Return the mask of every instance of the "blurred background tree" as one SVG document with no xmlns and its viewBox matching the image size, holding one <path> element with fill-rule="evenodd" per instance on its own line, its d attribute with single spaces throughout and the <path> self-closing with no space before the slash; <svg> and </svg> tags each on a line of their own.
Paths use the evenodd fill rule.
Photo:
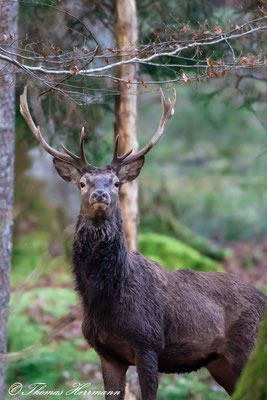
<svg viewBox="0 0 267 400">
<path fill-rule="evenodd" d="M 15 108 L 15 91 L 14 78 L 11 74 L 6 76 L 0 76 L 0 217 L 0 312 L 0 354 L 6 353 L 7 341 L 7 329 L 8 309 L 10 290 L 11 251 L 12 247 L 12 225 L 13 221 L 12 217 L 13 199 L 14 161 L 15 122 L 14 124 Z M 17 22 L 18 8 L 16 2 L 5 4 L 0 2 L 0 13 L 1 17 L 0 32 L 0 36 L 4 35 L 7 29 L 11 29 L 12 35 L 17 35 Z M 5 363 L 0 358 L 0 399 L 5 399 Z M 0 70 L 5 67 L 5 63 L 0 59 Z"/>
</svg>

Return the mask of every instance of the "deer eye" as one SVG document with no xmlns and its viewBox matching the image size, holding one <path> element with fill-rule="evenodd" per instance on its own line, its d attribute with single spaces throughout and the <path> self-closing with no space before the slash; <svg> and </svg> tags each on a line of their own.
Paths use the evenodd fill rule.
<svg viewBox="0 0 267 400">
<path fill-rule="evenodd" d="M 117 182 L 114 183 L 115 187 L 119 187 L 120 184 L 118 180 Z"/>
<path fill-rule="evenodd" d="M 85 187 L 85 183 L 84 182 L 80 182 L 80 186 L 81 188 Z"/>
</svg>

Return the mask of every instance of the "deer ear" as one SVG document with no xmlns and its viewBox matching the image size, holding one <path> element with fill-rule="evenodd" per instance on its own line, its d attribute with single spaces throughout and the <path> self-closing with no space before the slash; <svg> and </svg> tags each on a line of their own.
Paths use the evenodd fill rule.
<svg viewBox="0 0 267 400">
<path fill-rule="evenodd" d="M 75 183 L 73 184 L 78 184 L 79 181 L 82 175 L 82 174 L 77 168 L 70 164 L 64 161 L 62 161 L 56 158 L 53 159 L 54 166 L 58 173 L 61 178 L 68 182 Z"/>
<path fill-rule="evenodd" d="M 125 164 L 120 167 L 117 172 L 117 175 L 119 179 L 121 184 L 132 181 L 137 178 L 140 173 L 141 169 L 144 164 L 145 160 L 145 156 L 141 156 L 141 157 L 134 161 L 128 164 Z"/>
</svg>

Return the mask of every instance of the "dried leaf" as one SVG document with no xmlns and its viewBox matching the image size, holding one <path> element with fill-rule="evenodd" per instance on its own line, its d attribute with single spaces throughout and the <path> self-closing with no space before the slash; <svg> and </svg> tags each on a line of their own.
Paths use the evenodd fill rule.
<svg viewBox="0 0 267 400">
<path fill-rule="evenodd" d="M 261 8 L 259 7 L 258 6 L 261 16 L 264 17 L 267 15 L 267 12 Z"/>
<path fill-rule="evenodd" d="M 197 54 L 202 55 L 203 51 L 201 49 L 199 45 L 198 44 L 196 51 Z"/>
<path fill-rule="evenodd" d="M 200 79 L 198 75 L 197 75 L 195 79 L 196 79 L 197 82 L 200 82 Z"/>
<path fill-rule="evenodd" d="M 147 84 L 143 81 L 145 80 L 142 80 L 142 86 L 146 88 L 147 88 Z"/>
<path fill-rule="evenodd" d="M 189 24 L 185 24 L 187 25 L 184 25 L 183 29 L 182 27 L 182 32 L 186 33 L 187 32 L 191 29 L 190 28 Z"/>
<path fill-rule="evenodd" d="M 109 63 L 109 59 L 107 58 L 105 58 L 105 62 L 108 64 Z"/>
<path fill-rule="evenodd" d="M 222 30 L 218 24 L 216 24 L 215 28 L 214 26 L 214 31 L 216 35 L 221 35 L 222 34 Z"/>
<path fill-rule="evenodd" d="M 219 76 L 215 69 L 215 65 L 213 61 L 214 60 L 212 60 L 209 58 L 206 59 L 208 65 L 210 68 L 213 75 L 217 78 L 219 77 Z M 219 61 L 219 66 L 220 64 L 220 59 Z"/>
<path fill-rule="evenodd" d="M 40 51 L 40 53 L 44 58 L 48 58 L 48 53 L 44 51 Z"/>
<path fill-rule="evenodd" d="M 52 46 L 50 47 L 52 51 L 59 52 L 61 50 L 59 46 Z"/>
<path fill-rule="evenodd" d="M 116 49 L 111 48 L 107 48 L 107 50 L 108 50 L 112 53 L 116 53 Z"/>
<path fill-rule="evenodd" d="M 142 58 L 146 58 L 150 56 L 149 55 L 147 52 L 145 52 L 142 54 Z"/>
<path fill-rule="evenodd" d="M 214 69 L 214 62 L 209 58 L 206 59 L 208 66 L 212 69 Z"/>
<path fill-rule="evenodd" d="M 211 73 L 209 72 L 208 71 L 207 76 L 211 79 L 213 79 L 213 77 Z"/>
<path fill-rule="evenodd" d="M 226 70 L 223 70 L 221 74 L 222 78 L 224 78 L 226 74 Z"/>
<path fill-rule="evenodd" d="M 79 71 L 79 68 L 76 66 L 72 66 L 70 69 L 70 74 L 73 75 L 78 75 Z"/>
<path fill-rule="evenodd" d="M 247 66 L 248 65 L 250 64 L 250 59 L 247 57 L 244 56 L 240 58 L 240 60 L 242 64 Z"/>
<path fill-rule="evenodd" d="M 241 78 L 241 76 L 237 73 L 235 73 L 235 75 L 239 81 Z"/>
<path fill-rule="evenodd" d="M 10 34 L 9 36 L 11 40 L 14 40 L 14 34 Z"/>
<path fill-rule="evenodd" d="M 190 84 L 191 82 L 189 75 L 184 72 L 182 72 L 182 76 L 184 83 Z"/>
</svg>

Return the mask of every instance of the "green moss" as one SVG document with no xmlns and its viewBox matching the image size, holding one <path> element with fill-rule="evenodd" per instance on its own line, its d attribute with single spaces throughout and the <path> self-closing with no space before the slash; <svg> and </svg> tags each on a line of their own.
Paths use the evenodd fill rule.
<svg viewBox="0 0 267 400">
<path fill-rule="evenodd" d="M 165 267 L 170 269 L 189 268 L 205 271 L 215 271 L 222 272 L 224 271 L 221 265 L 207 257 L 202 255 L 197 251 L 189 246 L 177 240 L 167 236 L 151 233 L 144 233 L 139 235 L 139 248 L 141 253 L 147 257 L 152 259 L 158 262 Z"/>
<path fill-rule="evenodd" d="M 46 232 L 39 231 L 15 237 L 13 246 L 12 255 L 11 285 L 15 285 L 24 282 L 31 272 L 37 268 L 40 268 L 40 275 L 41 277 L 45 276 L 53 270 L 62 265 L 68 265 L 68 263 L 63 256 L 57 257 L 50 259 L 48 253 L 51 241 L 50 235 Z M 55 276 L 54 280 L 59 284 L 63 281 L 70 280 L 70 271 L 66 270 L 66 273 Z M 27 283 L 36 283 L 30 281 Z"/>
<path fill-rule="evenodd" d="M 55 321 L 69 312 L 70 306 L 77 303 L 76 293 L 72 289 L 62 288 L 36 288 L 26 293 L 17 301 L 16 293 L 12 295 L 11 302 L 11 314 L 9 318 L 8 341 L 8 352 L 14 352 L 26 349 L 33 344 L 37 342 L 37 344 L 32 352 L 26 353 L 25 358 L 19 360 L 15 362 L 9 362 L 7 370 L 7 386 L 19 380 L 26 388 L 30 383 L 37 382 L 45 382 L 50 390 L 56 390 L 58 389 L 66 391 L 71 387 L 69 382 L 85 382 L 89 379 L 91 382 L 91 376 L 84 376 L 83 366 L 87 372 L 89 363 L 90 365 L 89 372 L 99 368 L 99 359 L 95 352 L 88 346 L 82 336 L 82 331 L 76 338 L 76 326 L 74 329 L 74 335 L 66 340 L 61 340 L 57 338 L 49 342 L 43 342 L 44 335 L 51 330 L 51 325 L 49 321 Z M 77 396 L 67 396 L 72 400 L 78 400 Z M 73 328 L 69 325 L 64 328 L 67 331 Z M 28 396 L 30 400 L 35 397 Z M 56 396 L 55 398 L 66 398 Z"/>
<path fill-rule="evenodd" d="M 41 339 L 44 332 L 48 330 L 49 327 L 40 323 L 45 315 L 53 316 L 58 319 L 69 312 L 69 306 L 77 304 L 76 294 L 73 289 L 61 288 L 36 288 L 25 293 L 20 297 L 18 303 L 16 293 L 11 296 L 11 312 L 8 324 L 8 341 L 9 351 L 19 351 L 35 343 L 35 341 Z"/>
<path fill-rule="evenodd" d="M 47 251 L 49 243 L 49 234 L 42 232 L 34 232 L 34 233 L 17 237 L 15 238 L 13 246 L 12 255 L 12 265 L 11 284 L 15 284 L 24 280 L 27 275 L 29 275 L 32 270 L 39 266 L 44 255 Z"/>
<path fill-rule="evenodd" d="M 265 318 L 262 324 L 259 336 L 258 342 L 243 372 L 240 379 L 235 393 L 232 400 L 263 400 L 267 399 L 267 384 L 266 380 L 267 360 L 267 312 Z"/>
</svg>

